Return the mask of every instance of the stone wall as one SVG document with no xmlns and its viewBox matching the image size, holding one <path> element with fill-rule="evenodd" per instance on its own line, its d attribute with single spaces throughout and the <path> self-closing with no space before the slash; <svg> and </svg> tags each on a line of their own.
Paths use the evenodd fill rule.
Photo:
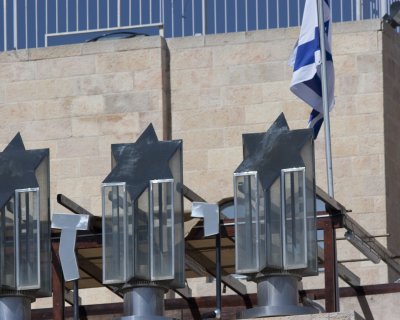
<svg viewBox="0 0 400 320">
<path fill-rule="evenodd" d="M 399 205 L 398 206 L 400 191 L 400 149 L 399 145 L 400 127 L 399 89 L 400 73 L 400 35 L 390 27 L 386 25 L 383 34 L 383 50 L 384 90 L 384 100 L 385 148 L 386 191 L 387 217 L 387 231 L 390 235 L 388 239 L 388 249 L 398 256 L 400 255 L 400 236 L 398 229 L 400 224 Z M 400 278 L 400 275 L 390 272 L 389 277 L 390 281 L 394 281 Z"/>
</svg>

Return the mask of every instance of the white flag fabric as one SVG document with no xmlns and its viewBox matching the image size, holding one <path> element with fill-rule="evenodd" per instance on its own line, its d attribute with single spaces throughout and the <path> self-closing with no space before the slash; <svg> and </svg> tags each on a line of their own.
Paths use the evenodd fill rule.
<svg viewBox="0 0 400 320">
<path fill-rule="evenodd" d="M 318 113 L 323 114 L 322 90 L 321 79 L 321 55 L 319 35 L 318 19 L 317 0 L 306 0 L 304 10 L 302 23 L 299 38 L 294 49 L 291 57 L 289 63 L 293 68 L 293 74 L 290 88 L 293 93 L 312 107 Z M 324 0 L 324 21 L 325 37 L 326 59 L 328 102 L 329 111 L 334 106 L 334 70 L 331 49 L 331 22 L 330 5 L 329 0 Z M 314 112 L 311 118 L 315 119 L 318 114 Z M 309 123 L 309 127 L 312 127 L 312 123 Z M 318 125 L 322 124 L 322 119 Z"/>
</svg>

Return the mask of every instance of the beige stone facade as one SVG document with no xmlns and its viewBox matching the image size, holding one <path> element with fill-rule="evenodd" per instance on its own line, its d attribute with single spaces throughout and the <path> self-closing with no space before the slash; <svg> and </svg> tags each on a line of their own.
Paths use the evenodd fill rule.
<svg viewBox="0 0 400 320">
<path fill-rule="evenodd" d="M 19 130 L 27 148 L 50 148 L 51 170 L 51 211 L 66 211 L 56 204 L 56 194 L 62 193 L 97 215 L 101 215 L 100 184 L 110 169 L 110 147 L 112 143 L 133 142 L 149 123 L 153 123 L 160 138 L 183 139 L 184 153 L 184 183 L 211 203 L 232 195 L 232 174 L 242 159 L 241 133 L 265 131 L 280 113 L 284 112 L 290 127 L 294 129 L 305 127 L 311 109 L 289 92 L 291 70 L 287 62 L 299 32 L 298 28 L 262 31 L 171 39 L 167 41 L 159 37 L 140 37 L 132 39 L 0 53 L 0 115 L 3 123 L 0 129 L 0 147 L 3 148 Z M 347 208 L 352 210 L 351 216 L 385 244 L 387 231 L 390 233 L 390 250 L 398 248 L 397 218 L 396 217 L 400 152 L 396 142 L 399 135 L 399 110 L 396 98 L 399 76 L 400 38 L 389 29 L 382 32 L 380 22 L 376 20 L 335 24 L 333 31 L 333 51 L 336 74 L 336 105 L 331 114 L 331 121 L 335 198 Z M 359 259 L 345 264 L 360 277 L 362 284 L 387 283 L 387 269 L 384 264 L 374 265 L 344 240 L 339 240 L 338 252 L 339 260 Z M 322 131 L 316 142 L 316 166 L 317 184 L 326 190 L 324 136 Z M 305 287 L 321 287 L 321 282 L 307 279 Z"/>
</svg>

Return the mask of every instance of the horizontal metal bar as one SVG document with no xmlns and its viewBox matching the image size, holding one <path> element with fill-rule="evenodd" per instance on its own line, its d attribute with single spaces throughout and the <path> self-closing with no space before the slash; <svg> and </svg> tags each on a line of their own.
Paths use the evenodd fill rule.
<svg viewBox="0 0 400 320">
<path fill-rule="evenodd" d="M 45 36 L 46 40 L 51 37 L 62 36 L 72 35 L 85 34 L 92 33 L 105 32 L 123 30 L 131 29 L 135 29 L 151 27 L 158 27 L 162 28 L 164 24 L 160 23 L 154 23 L 152 24 L 138 25 L 130 26 L 116 27 L 106 28 L 94 29 L 77 31 L 65 32 L 53 33 L 49 33 L 45 34 Z"/>
</svg>

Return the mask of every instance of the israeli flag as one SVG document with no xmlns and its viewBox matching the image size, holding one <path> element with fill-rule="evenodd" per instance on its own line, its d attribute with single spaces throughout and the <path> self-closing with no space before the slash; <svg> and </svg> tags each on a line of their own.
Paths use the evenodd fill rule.
<svg viewBox="0 0 400 320">
<path fill-rule="evenodd" d="M 321 126 L 323 119 L 322 85 L 321 82 L 321 52 L 320 45 L 318 21 L 317 0 L 306 0 L 301 28 L 300 35 L 292 54 L 289 63 L 293 68 L 293 73 L 290 90 L 297 96 L 308 104 L 313 108 L 308 126 L 310 128 L 314 128 L 314 137 L 315 139 Z M 328 102 L 329 110 L 331 110 L 334 104 L 334 70 L 331 49 L 331 36 L 330 1 L 324 0 L 324 21 L 325 37 L 326 59 Z"/>
</svg>

